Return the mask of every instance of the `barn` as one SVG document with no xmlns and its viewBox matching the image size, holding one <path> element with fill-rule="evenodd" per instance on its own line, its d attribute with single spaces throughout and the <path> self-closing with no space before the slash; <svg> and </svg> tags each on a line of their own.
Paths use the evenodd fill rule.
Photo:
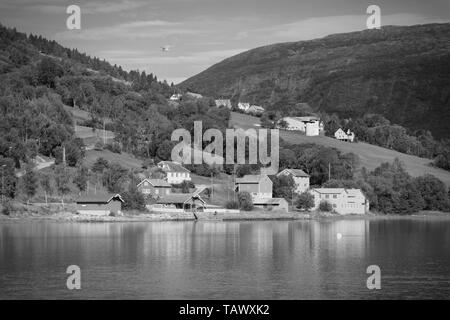
<svg viewBox="0 0 450 320">
<path fill-rule="evenodd" d="M 124 202 L 120 194 L 88 194 L 90 195 L 83 196 L 77 199 L 76 204 L 76 208 L 77 212 L 81 215 L 85 215 L 106 216 L 113 214 L 114 215 L 121 215 L 122 204 Z"/>
</svg>

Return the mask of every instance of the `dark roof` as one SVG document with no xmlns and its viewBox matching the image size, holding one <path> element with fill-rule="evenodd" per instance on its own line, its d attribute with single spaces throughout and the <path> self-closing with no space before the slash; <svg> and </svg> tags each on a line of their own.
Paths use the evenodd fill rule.
<svg viewBox="0 0 450 320">
<path fill-rule="evenodd" d="M 189 201 L 193 198 L 193 195 L 189 193 L 185 193 L 187 194 L 171 194 L 160 197 L 156 202 L 158 204 L 181 204 L 185 203 Z M 200 200 L 201 202 L 206 203 L 205 202 L 199 195 L 195 196 L 196 200 Z"/>
<path fill-rule="evenodd" d="M 161 179 L 145 179 L 141 181 L 137 186 L 140 186 L 142 183 L 147 182 L 151 184 L 152 186 L 157 187 L 171 187 L 171 185 L 167 182 Z"/>
<path fill-rule="evenodd" d="M 241 178 L 236 178 L 236 184 L 247 183 L 258 183 L 267 175 L 246 175 Z"/>
<path fill-rule="evenodd" d="M 158 163 L 158 166 L 161 166 L 164 172 L 185 172 L 189 173 L 190 171 L 182 166 L 182 165 L 176 162 L 168 161 L 162 161 Z"/>
<path fill-rule="evenodd" d="M 81 196 L 75 201 L 78 203 L 108 203 L 112 200 L 118 200 L 122 202 L 124 202 L 124 201 L 120 195 L 121 194 L 109 194 L 100 193 L 96 194 L 90 194 Z"/>
<path fill-rule="evenodd" d="M 291 174 L 296 177 L 310 177 L 309 175 L 302 170 L 300 169 L 286 169 L 282 171 L 277 175 L 279 175 L 285 171 L 287 171 Z"/>
<path fill-rule="evenodd" d="M 253 204 L 255 205 L 270 204 L 278 204 L 278 205 L 282 203 L 283 202 L 288 202 L 283 198 L 256 198 L 253 200 Z"/>
</svg>

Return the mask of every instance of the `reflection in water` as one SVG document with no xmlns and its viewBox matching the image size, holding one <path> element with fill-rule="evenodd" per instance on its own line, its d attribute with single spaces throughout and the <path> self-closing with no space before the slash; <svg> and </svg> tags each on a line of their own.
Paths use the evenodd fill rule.
<svg viewBox="0 0 450 320">
<path fill-rule="evenodd" d="M 450 298 L 450 220 L 370 220 L 246 222 L 163 222 L 141 223 L 54 223 L 45 222 L 6 224 L 0 225 L 0 298 L 65 298 L 210 299 L 264 299 L 419 298 Z M 382 291 L 369 291 L 366 287 L 366 267 L 372 264 L 380 265 L 382 272 Z M 73 264 L 80 266 L 82 273 L 82 291 L 70 291 L 66 289 L 66 267 Z M 343 238 L 336 237 L 339 232 Z"/>
</svg>

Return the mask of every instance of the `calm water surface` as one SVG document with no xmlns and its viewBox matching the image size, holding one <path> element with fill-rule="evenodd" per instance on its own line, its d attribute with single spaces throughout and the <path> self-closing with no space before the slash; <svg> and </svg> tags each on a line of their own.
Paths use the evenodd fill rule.
<svg viewBox="0 0 450 320">
<path fill-rule="evenodd" d="M 335 221 L 219 222 L 88 223 L 25 222 L 0 224 L 0 300 L 17 298 L 36 299 L 74 298 L 79 299 L 288 299 L 340 299 L 421 298 L 450 299 L 450 220 L 436 219 L 397 219 L 376 221 L 360 220 Z M 66 287 L 66 267 L 74 264 L 81 267 L 82 289 L 69 291 Z M 373 264 L 380 266 L 382 274 L 382 290 L 368 290 L 366 268 Z M 336 233 L 340 233 L 344 236 L 338 240 Z"/>
</svg>

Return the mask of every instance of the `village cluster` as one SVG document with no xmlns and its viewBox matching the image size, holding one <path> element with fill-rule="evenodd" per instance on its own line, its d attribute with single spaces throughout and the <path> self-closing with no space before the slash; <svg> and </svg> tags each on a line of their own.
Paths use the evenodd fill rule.
<svg viewBox="0 0 450 320">
<path fill-rule="evenodd" d="M 146 196 L 150 195 L 156 202 L 146 207 L 152 212 L 161 213 L 205 212 L 210 213 L 239 213 L 239 209 L 228 209 L 207 203 L 203 195 L 210 186 L 206 185 L 198 185 L 193 192 L 185 193 L 172 193 L 172 185 L 181 183 L 185 181 L 191 181 L 191 172 L 179 163 L 170 161 L 162 161 L 157 164 L 166 176 L 162 179 L 155 179 L 145 178 L 137 186 L 138 190 Z M 292 177 L 296 185 L 292 195 L 308 192 L 314 196 L 314 205 L 313 210 L 317 210 L 322 201 L 329 202 L 335 213 L 343 215 L 350 214 L 366 214 L 369 209 L 369 201 L 360 189 L 328 188 L 310 188 L 310 175 L 299 169 L 284 169 L 276 176 L 288 175 Z M 290 208 L 287 200 L 283 198 L 273 198 L 273 183 L 269 176 L 262 174 L 258 175 L 247 175 L 235 179 L 234 192 L 248 192 L 251 196 L 254 208 L 262 210 L 275 210 L 287 212 Z M 123 200 L 120 194 L 114 195 L 95 195 L 83 196 L 77 200 L 77 212 L 81 214 L 98 215 L 120 214 Z"/>
<path fill-rule="evenodd" d="M 205 194 L 213 185 L 197 185 L 193 191 L 188 193 L 172 193 L 173 185 L 178 185 L 186 181 L 192 181 L 191 172 L 180 163 L 173 161 L 161 161 L 157 165 L 164 173 L 165 177 L 161 179 L 145 178 L 137 184 L 138 190 L 144 195 L 155 199 L 154 203 L 146 205 L 149 211 L 159 213 L 174 213 L 193 212 L 222 213 L 232 212 L 239 213 L 239 209 L 229 209 L 208 203 L 205 199 Z M 328 202 L 335 213 L 343 215 L 350 214 L 366 214 L 369 210 L 369 201 L 360 189 L 330 188 L 310 188 L 310 176 L 302 170 L 293 168 L 281 170 L 276 176 L 288 175 L 292 177 L 296 186 L 295 190 L 292 195 L 292 203 L 295 196 L 308 191 L 314 198 L 314 205 L 313 210 L 317 210 L 322 201 Z M 273 198 L 273 184 L 271 178 L 265 174 L 247 175 L 235 179 L 233 193 L 248 192 L 251 196 L 253 207 L 262 210 L 277 210 L 283 212 L 289 212 L 289 203 L 285 198 Z M 121 214 L 122 196 L 118 195 L 89 195 L 79 198 L 77 202 L 77 211 L 81 214 L 98 215 Z M 301 117 L 285 117 L 279 120 L 278 128 L 291 131 L 298 131 L 308 136 L 318 136 L 323 134 L 324 130 L 323 122 L 317 116 L 305 116 Z M 266 110 L 262 107 L 248 103 L 239 102 L 236 107 L 242 112 L 254 115 L 261 114 Z M 349 130 L 345 131 L 340 127 L 334 134 L 336 139 L 349 142 L 354 142 L 355 134 Z M 229 99 L 216 99 L 215 103 L 217 107 L 225 106 L 231 110 L 233 105 Z M 169 100 L 175 103 L 183 98 L 182 94 L 177 93 L 172 95 Z M 199 99 L 204 96 L 196 93 L 186 92 L 190 98 Z"/>
</svg>

